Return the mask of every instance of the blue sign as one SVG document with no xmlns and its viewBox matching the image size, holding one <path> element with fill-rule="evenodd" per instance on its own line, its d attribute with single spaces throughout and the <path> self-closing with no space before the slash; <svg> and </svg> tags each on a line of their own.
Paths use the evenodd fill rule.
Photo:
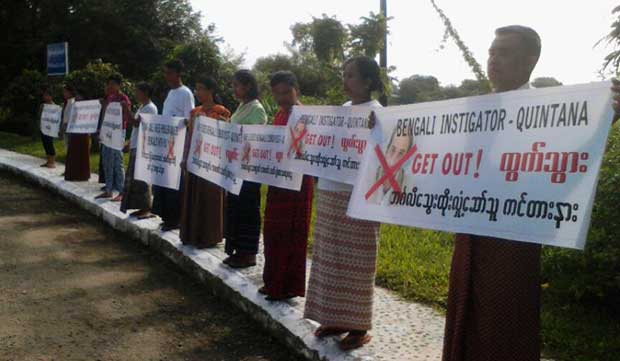
<svg viewBox="0 0 620 361">
<path fill-rule="evenodd" d="M 60 43 L 48 44 L 47 49 L 47 64 L 48 76 L 61 75 L 65 75 L 69 72 L 68 51 L 68 43 L 66 42 Z"/>
</svg>

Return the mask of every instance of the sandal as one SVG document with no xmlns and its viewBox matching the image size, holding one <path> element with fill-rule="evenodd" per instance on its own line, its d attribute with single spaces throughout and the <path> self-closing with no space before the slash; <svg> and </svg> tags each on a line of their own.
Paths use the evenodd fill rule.
<svg viewBox="0 0 620 361">
<path fill-rule="evenodd" d="M 348 332 L 348 330 L 338 328 L 334 327 L 320 326 L 315 330 L 314 335 L 318 338 L 323 338 L 331 336 L 335 336 L 343 334 Z"/>
<path fill-rule="evenodd" d="M 356 349 L 361 347 L 367 344 L 372 340 L 372 336 L 367 333 L 361 334 L 356 334 L 352 332 L 339 342 L 339 348 L 343 351 L 348 351 Z"/>
</svg>

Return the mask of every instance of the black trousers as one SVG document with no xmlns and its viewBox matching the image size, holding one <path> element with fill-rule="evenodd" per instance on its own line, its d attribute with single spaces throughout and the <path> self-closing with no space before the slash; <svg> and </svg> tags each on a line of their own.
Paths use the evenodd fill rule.
<svg viewBox="0 0 620 361">
<path fill-rule="evenodd" d="M 46 135 L 41 132 L 40 135 L 41 135 L 41 139 L 45 152 L 47 156 L 55 156 L 55 150 L 53 142 L 54 138 Z"/>
</svg>

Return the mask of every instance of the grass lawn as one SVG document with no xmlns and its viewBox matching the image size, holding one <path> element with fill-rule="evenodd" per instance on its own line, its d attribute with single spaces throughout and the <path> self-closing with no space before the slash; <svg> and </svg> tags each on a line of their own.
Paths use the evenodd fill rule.
<svg viewBox="0 0 620 361">
<path fill-rule="evenodd" d="M 382 225 L 377 274 L 377 284 L 393 290 L 406 299 L 426 303 L 441 311 L 446 305 L 448 278 L 453 243 L 451 234 L 390 225 Z M 544 355 L 558 360 L 595 361 L 620 360 L 620 322 L 617 315 L 612 315 L 603 310 L 597 310 L 586 306 L 569 304 L 560 295 L 554 295 L 551 288 L 543 287 L 542 326 L 542 338 Z M 0 132 L 0 148 L 7 149 L 44 158 L 44 152 L 40 141 L 7 133 Z M 65 157 L 64 144 L 56 141 L 57 159 L 62 162 Z M 92 154 L 91 159 L 91 170 L 96 173 L 99 160 L 98 154 Z M 263 187 L 263 208 L 266 188 Z"/>
</svg>

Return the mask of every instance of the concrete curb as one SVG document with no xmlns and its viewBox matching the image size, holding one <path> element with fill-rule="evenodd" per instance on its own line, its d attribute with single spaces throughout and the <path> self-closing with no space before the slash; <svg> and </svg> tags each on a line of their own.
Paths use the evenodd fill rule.
<svg viewBox="0 0 620 361">
<path fill-rule="evenodd" d="M 64 170 L 64 166 L 60 165 L 54 170 L 38 167 L 42 160 L 34 157 L 0 149 L 0 170 L 4 170 L 20 176 L 35 184 L 58 194 L 101 219 L 110 226 L 162 254 L 184 270 L 204 283 L 217 295 L 233 303 L 251 317 L 265 326 L 268 331 L 281 340 L 297 353 L 312 361 L 326 360 L 341 361 L 370 361 L 376 359 L 366 348 L 349 353 L 341 352 L 333 339 L 319 340 L 313 335 L 316 325 L 304 318 L 300 311 L 285 302 L 272 303 L 267 301 L 257 291 L 257 286 L 243 274 L 223 266 L 221 261 L 226 255 L 219 249 L 197 251 L 193 248 L 181 245 L 177 233 L 169 232 L 163 233 L 158 230 L 159 219 L 140 220 L 132 219 L 118 210 L 118 205 L 108 202 L 95 201 L 94 196 L 99 193 L 99 184 L 93 181 L 87 182 L 67 182 L 60 176 Z M 97 179 L 97 175 L 92 175 L 91 179 Z"/>
</svg>

